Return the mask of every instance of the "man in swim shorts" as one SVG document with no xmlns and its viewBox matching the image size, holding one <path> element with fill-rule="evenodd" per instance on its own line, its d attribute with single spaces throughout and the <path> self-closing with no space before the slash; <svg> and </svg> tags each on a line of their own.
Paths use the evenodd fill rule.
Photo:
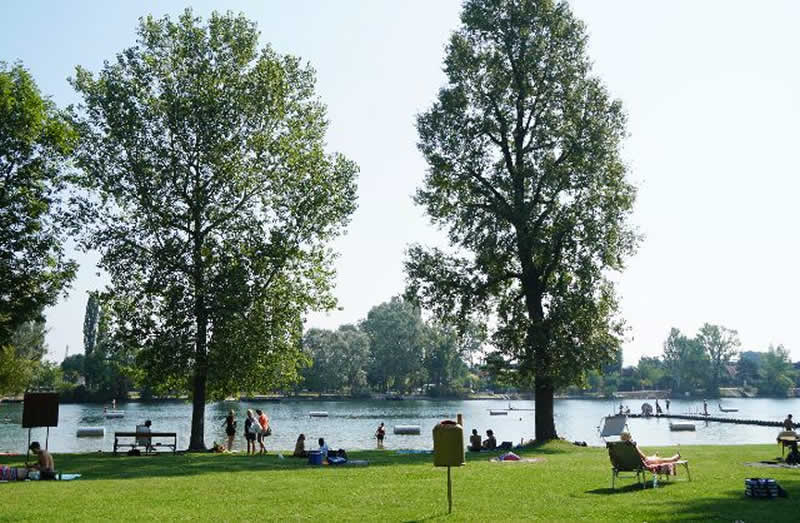
<svg viewBox="0 0 800 523">
<path fill-rule="evenodd" d="M 37 455 L 37 462 L 28 467 L 40 473 L 40 479 L 55 479 L 54 461 L 50 453 L 46 450 L 42 449 L 38 441 L 35 441 L 30 444 L 29 450 Z"/>
</svg>

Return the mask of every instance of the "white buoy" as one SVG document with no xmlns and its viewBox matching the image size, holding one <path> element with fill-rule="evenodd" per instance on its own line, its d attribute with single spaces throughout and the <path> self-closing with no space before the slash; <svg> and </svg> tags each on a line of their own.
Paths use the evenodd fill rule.
<svg viewBox="0 0 800 523">
<path fill-rule="evenodd" d="M 124 416 L 124 411 L 108 411 L 104 413 L 105 417 L 106 418 L 123 418 Z"/>
<path fill-rule="evenodd" d="M 326 411 L 310 411 L 309 414 L 312 417 L 328 417 L 328 412 Z"/>
<path fill-rule="evenodd" d="M 394 425 L 394 434 L 403 435 L 418 435 L 421 433 L 421 429 L 419 425 Z"/>
<path fill-rule="evenodd" d="M 78 437 L 104 437 L 105 433 L 105 427 L 78 427 L 76 435 Z"/>
<path fill-rule="evenodd" d="M 508 412 L 504 410 L 490 410 L 490 414 L 491 416 L 508 415 Z"/>
<path fill-rule="evenodd" d="M 696 431 L 695 424 L 689 423 L 670 423 L 670 431 Z"/>
</svg>

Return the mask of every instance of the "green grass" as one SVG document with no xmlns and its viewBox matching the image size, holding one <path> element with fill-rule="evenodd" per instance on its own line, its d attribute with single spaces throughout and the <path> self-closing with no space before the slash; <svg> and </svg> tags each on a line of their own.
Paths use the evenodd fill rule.
<svg viewBox="0 0 800 523">
<path fill-rule="evenodd" d="M 526 520 L 561 521 L 656 521 L 660 520 L 793 521 L 800 519 L 800 470 L 745 467 L 742 463 L 773 458 L 780 452 L 776 445 L 720 446 L 683 446 L 680 453 L 690 461 L 693 482 L 677 481 L 642 490 L 633 479 L 619 481 L 617 491 L 610 490 L 610 466 L 605 448 L 581 448 L 558 442 L 522 453 L 526 456 L 543 458 L 542 463 L 490 464 L 487 455 L 469 456 L 466 466 L 452 470 L 454 506 L 452 516 L 447 514 L 446 469 L 432 467 L 432 455 L 399 456 L 390 451 L 350 452 L 351 459 L 369 459 L 369 467 L 309 467 L 304 461 L 288 458 L 208 454 L 162 455 L 151 457 L 114 457 L 107 454 L 55 455 L 58 470 L 83 473 L 83 478 L 70 482 L 26 482 L 0 484 L 0 521 L 29 520 L 85 521 L 90 520 L 212 520 L 217 521 L 258 520 L 369 520 L 398 521 L 442 519 L 469 521 Z M 745 477 L 774 477 L 789 493 L 789 499 L 753 500 L 743 496 Z M 674 449 L 645 447 L 645 451 L 672 454 Z M 14 463 L 13 458 L 0 458 L 0 462 Z"/>
</svg>

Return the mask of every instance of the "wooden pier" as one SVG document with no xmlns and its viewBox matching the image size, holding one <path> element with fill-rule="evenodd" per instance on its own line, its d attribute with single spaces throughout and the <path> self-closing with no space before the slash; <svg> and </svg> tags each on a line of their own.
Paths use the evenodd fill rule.
<svg viewBox="0 0 800 523">
<path fill-rule="evenodd" d="M 751 425 L 773 427 L 783 427 L 782 421 L 760 420 L 744 419 L 740 418 L 707 416 L 701 414 L 697 415 L 691 414 L 666 414 L 646 416 L 641 414 L 629 414 L 628 418 L 645 419 L 657 419 L 659 418 L 698 421 Z"/>
</svg>

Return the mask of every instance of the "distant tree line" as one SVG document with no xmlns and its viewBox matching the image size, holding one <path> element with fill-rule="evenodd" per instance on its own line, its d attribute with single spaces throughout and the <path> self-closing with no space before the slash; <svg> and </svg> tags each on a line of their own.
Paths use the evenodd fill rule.
<svg viewBox="0 0 800 523">
<path fill-rule="evenodd" d="M 619 391 L 653 390 L 672 390 L 673 394 L 697 396 L 718 397 L 720 388 L 741 388 L 745 394 L 754 395 L 784 397 L 791 394 L 800 383 L 800 375 L 793 366 L 788 350 L 782 345 L 774 346 L 770 345 L 766 351 L 739 351 L 740 343 L 737 332 L 718 325 L 705 324 L 694 337 L 689 337 L 673 327 L 664 343 L 662 355 L 654 357 L 642 356 L 636 366 L 623 367 L 621 361 L 600 371 L 592 371 L 587 374 L 583 391 L 607 396 Z M 573 387 L 572 392 L 580 391 L 580 387 Z"/>
<path fill-rule="evenodd" d="M 466 394 L 481 381 L 468 364 L 480 350 L 486 338 L 476 325 L 459 335 L 455 329 L 434 321 L 424 321 L 420 310 L 400 297 L 395 297 L 388 301 L 372 308 L 365 319 L 355 325 L 343 325 L 336 330 L 310 329 L 303 338 L 304 352 L 309 356 L 309 366 L 301 373 L 304 380 L 299 386 L 309 391 L 343 393 L 359 395 L 375 392 L 395 392 L 399 393 L 420 392 L 433 396 L 456 396 Z"/>
</svg>

